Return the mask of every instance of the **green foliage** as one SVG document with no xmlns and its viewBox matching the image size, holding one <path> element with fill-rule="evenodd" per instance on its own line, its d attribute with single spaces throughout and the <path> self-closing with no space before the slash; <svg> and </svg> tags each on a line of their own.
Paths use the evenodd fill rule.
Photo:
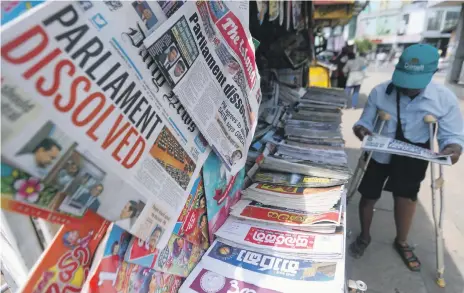
<svg viewBox="0 0 464 293">
<path fill-rule="evenodd" d="M 366 39 L 361 39 L 363 40 L 355 40 L 355 44 L 358 52 L 361 53 L 367 53 L 373 49 L 374 45 L 370 40 Z"/>
</svg>

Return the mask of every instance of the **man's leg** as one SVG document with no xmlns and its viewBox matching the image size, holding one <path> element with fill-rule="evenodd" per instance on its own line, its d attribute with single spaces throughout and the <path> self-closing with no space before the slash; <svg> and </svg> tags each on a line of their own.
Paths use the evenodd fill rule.
<svg viewBox="0 0 464 293">
<path fill-rule="evenodd" d="M 413 200 L 409 198 L 404 197 L 394 196 L 394 215 L 397 235 L 395 241 L 394 245 L 403 260 L 406 264 L 411 270 L 416 271 L 420 269 L 420 263 L 419 261 L 412 251 L 412 248 L 408 245 L 407 240 L 408 235 L 412 222 L 415 213 L 417 200 Z"/>
<path fill-rule="evenodd" d="M 409 231 L 412 224 L 413 217 L 415 213 L 417 200 L 416 202 L 408 198 L 400 197 L 395 196 L 394 199 L 394 215 L 397 235 L 396 240 L 399 244 L 406 244 Z"/>
<path fill-rule="evenodd" d="M 388 176 L 389 166 L 386 164 L 377 163 L 375 160 L 371 160 L 368 166 L 358 189 L 362 196 L 359 205 L 359 215 L 361 227 L 361 232 L 354 242 L 350 244 L 349 249 L 350 255 L 355 258 L 361 257 L 371 241 L 370 228 L 372 222 L 375 204 L 379 198 L 380 198 L 384 183 Z"/>
<path fill-rule="evenodd" d="M 377 199 L 368 199 L 364 197 L 362 197 L 359 203 L 359 216 L 360 220 L 361 232 L 360 236 L 365 242 L 369 243 L 371 239 L 370 233 L 370 229 L 374 213 L 374 208 L 375 204 L 377 201 Z"/>
<path fill-rule="evenodd" d="M 354 110 L 357 106 L 358 98 L 360 89 L 360 85 L 355 85 L 353 88 L 352 103 L 352 107 Z"/>
</svg>

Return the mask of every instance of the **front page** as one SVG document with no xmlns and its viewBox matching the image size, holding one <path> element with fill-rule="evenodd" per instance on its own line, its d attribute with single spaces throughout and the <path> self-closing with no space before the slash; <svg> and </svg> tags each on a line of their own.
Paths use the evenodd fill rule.
<svg viewBox="0 0 464 293">
<path fill-rule="evenodd" d="M 234 175 L 244 166 L 257 121 L 258 108 L 261 99 L 260 78 L 255 62 L 254 51 L 250 35 L 233 12 L 221 1 L 200 1 L 196 2 L 187 2 L 169 19 L 143 42 L 170 85 L 196 123 L 202 133 L 224 163 L 227 169 Z"/>
<path fill-rule="evenodd" d="M 27 17 L 10 22 L 2 31 L 2 106 L 7 105 L 15 111 L 2 112 L 2 160 L 24 170 L 48 184 L 53 184 L 67 194 L 58 209 L 63 212 L 79 215 L 91 209 L 142 239 L 147 239 L 156 228 L 163 231 L 157 247 L 162 248 L 168 243 L 171 231 L 210 150 L 188 113 L 168 86 L 159 82 L 160 75 L 140 41 L 148 31 L 160 24 L 162 11 L 158 3 L 135 2 L 112 6 L 102 2 L 92 2 L 90 7 L 78 2 L 48 2 L 34 13 L 34 17 Z"/>
<path fill-rule="evenodd" d="M 423 148 L 401 141 L 391 138 L 378 135 L 372 136 L 366 136 L 363 141 L 362 146 L 362 150 L 393 154 L 415 158 L 428 161 L 439 164 L 446 165 L 452 165 L 450 155 L 440 155 L 431 151 L 431 150 Z"/>
<path fill-rule="evenodd" d="M 273 254 L 263 253 L 262 251 L 246 248 L 239 245 L 215 241 L 196 268 L 181 287 L 180 292 L 227 292 L 220 290 L 228 285 L 227 280 L 241 289 L 248 288 L 261 292 L 334 292 L 333 287 L 338 285 L 337 278 L 343 269 L 334 261 L 321 261 L 305 260 Z M 205 272 L 211 277 L 216 276 L 216 282 L 205 282 Z M 203 279 L 198 280 L 199 274 Z M 197 285 L 200 280 L 201 287 Z"/>
<path fill-rule="evenodd" d="M 274 251 L 284 253 L 288 253 L 301 256 L 305 254 L 306 256 L 327 255 L 341 256 L 343 247 L 342 235 L 332 235 L 328 236 L 290 230 L 287 226 L 267 225 L 262 223 L 238 220 L 230 217 L 220 229 L 216 232 L 216 236 L 235 243 L 269 251 Z"/>
</svg>

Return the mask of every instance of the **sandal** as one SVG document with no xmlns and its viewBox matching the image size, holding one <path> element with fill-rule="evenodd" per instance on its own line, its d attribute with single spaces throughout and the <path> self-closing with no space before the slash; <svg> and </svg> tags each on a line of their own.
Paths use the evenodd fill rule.
<svg viewBox="0 0 464 293">
<path fill-rule="evenodd" d="M 421 264 L 419 260 L 415 254 L 413 252 L 414 248 L 408 245 L 407 244 L 403 245 L 399 243 L 395 240 L 394 244 L 393 245 L 395 249 L 398 253 L 405 264 L 410 270 L 415 272 L 419 272 L 421 268 Z"/>
<path fill-rule="evenodd" d="M 358 259 L 364 254 L 365 249 L 369 246 L 370 242 L 370 239 L 368 242 L 363 239 L 359 236 L 358 236 L 355 241 L 350 244 L 349 249 L 349 253 L 353 258 Z"/>
</svg>

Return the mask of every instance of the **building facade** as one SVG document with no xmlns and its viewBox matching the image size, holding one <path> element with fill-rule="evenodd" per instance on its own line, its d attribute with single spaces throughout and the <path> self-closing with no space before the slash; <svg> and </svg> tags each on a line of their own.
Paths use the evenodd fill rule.
<svg viewBox="0 0 464 293">
<path fill-rule="evenodd" d="M 461 7 L 460 3 L 443 7 L 437 7 L 426 1 L 406 1 L 384 0 L 379 2 L 371 1 L 363 12 L 358 16 L 356 34 L 357 39 L 367 38 L 377 44 L 377 51 L 391 52 L 392 50 L 396 51 L 400 51 L 409 45 L 419 43 L 428 43 L 438 48 L 443 56 L 446 56 L 449 41 L 451 34 L 447 29 L 454 26 L 459 22 Z"/>
</svg>

